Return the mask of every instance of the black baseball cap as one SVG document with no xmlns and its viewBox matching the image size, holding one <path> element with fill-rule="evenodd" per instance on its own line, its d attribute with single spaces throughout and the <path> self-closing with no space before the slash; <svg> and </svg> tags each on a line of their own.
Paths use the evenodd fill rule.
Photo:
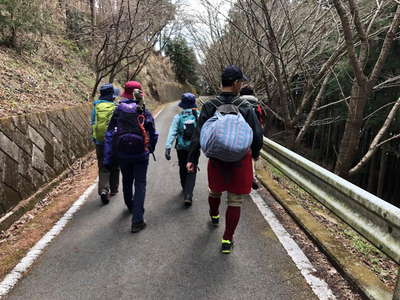
<svg viewBox="0 0 400 300">
<path fill-rule="evenodd" d="M 239 80 L 248 81 L 248 79 L 243 73 L 240 68 L 234 65 L 229 65 L 231 66 L 227 66 L 222 73 L 221 78 L 222 80 L 233 81 Z"/>
</svg>

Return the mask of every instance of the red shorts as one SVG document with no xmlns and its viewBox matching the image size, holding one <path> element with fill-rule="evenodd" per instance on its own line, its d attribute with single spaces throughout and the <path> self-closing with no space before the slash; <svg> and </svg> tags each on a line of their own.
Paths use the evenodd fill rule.
<svg viewBox="0 0 400 300">
<path fill-rule="evenodd" d="M 227 191 L 231 193 L 238 194 L 248 194 L 251 192 L 253 176 L 252 159 L 251 151 L 240 161 L 233 163 L 228 163 L 213 159 L 210 159 L 208 165 L 208 176 L 209 188 L 214 192 L 222 192 Z"/>
</svg>

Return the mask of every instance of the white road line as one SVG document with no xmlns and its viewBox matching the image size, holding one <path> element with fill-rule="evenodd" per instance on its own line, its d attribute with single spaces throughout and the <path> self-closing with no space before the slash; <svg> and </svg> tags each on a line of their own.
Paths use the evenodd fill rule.
<svg viewBox="0 0 400 300">
<path fill-rule="evenodd" d="M 279 240 L 300 271 L 303 276 L 317 297 L 322 300 L 332 300 L 336 298 L 331 290 L 325 281 L 312 274 L 316 272 L 316 270 L 306 256 L 279 221 L 275 215 L 262 198 L 257 192 L 253 191 L 250 195 L 252 199 Z"/>
<path fill-rule="evenodd" d="M 164 109 L 165 107 L 166 106 L 162 107 L 162 109 L 155 114 L 157 115 L 154 115 L 154 119 L 157 119 L 158 117 Z"/>
<path fill-rule="evenodd" d="M 74 203 L 70 208 L 58 222 L 53 226 L 51 230 L 44 235 L 29 251 L 25 257 L 17 264 L 11 272 L 7 274 L 5 278 L 0 283 L 0 298 L 2 298 L 8 294 L 11 290 L 29 269 L 33 264 L 36 259 L 43 253 L 45 249 L 55 237 L 59 235 L 67 224 L 73 217 L 74 214 L 81 208 L 95 188 L 97 184 L 98 179 L 96 179 L 96 182 L 89 187 Z M 161 113 L 164 109 L 164 106 L 154 117 L 155 120 Z"/>
<path fill-rule="evenodd" d="M 73 216 L 81 207 L 86 201 L 97 185 L 97 181 L 89 187 L 80 197 L 70 208 L 64 215 L 52 228 L 48 233 L 44 235 L 18 264 L 14 268 L 3 280 L 0 284 L 0 298 L 4 296 L 15 286 L 19 279 L 21 279 L 24 273 L 27 272 L 37 258 L 42 254 L 44 250 L 55 237 L 60 234 L 63 229 L 72 218 Z"/>
</svg>

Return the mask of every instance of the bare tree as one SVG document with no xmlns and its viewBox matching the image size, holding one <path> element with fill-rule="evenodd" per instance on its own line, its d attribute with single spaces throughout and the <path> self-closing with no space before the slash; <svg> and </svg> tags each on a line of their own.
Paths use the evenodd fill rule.
<svg viewBox="0 0 400 300">
<path fill-rule="evenodd" d="M 396 115 L 400 107 L 400 97 L 395 103 L 392 108 L 387 117 L 384 123 L 371 143 L 369 147 L 368 151 L 356 165 L 349 171 L 349 175 L 352 176 L 358 173 L 369 161 L 379 148 L 386 143 L 396 139 L 400 138 L 400 134 L 395 134 L 383 141 L 381 140 L 385 135 L 389 129 L 391 124 L 395 118 Z"/>
<path fill-rule="evenodd" d="M 98 21 L 95 27 L 95 42 L 98 46 L 93 61 L 93 67 L 96 73 L 96 81 L 92 93 L 92 97 L 95 96 L 98 86 L 103 79 L 108 78 L 109 82 L 113 82 L 118 74 L 123 73 L 128 69 L 128 78 L 133 78 L 138 74 L 147 60 L 157 41 L 160 34 L 167 24 L 174 16 L 174 6 L 167 1 L 161 0 L 150 0 L 146 1 L 142 0 L 123 0 L 111 3 L 110 14 Z"/>
<path fill-rule="evenodd" d="M 359 5 L 353 0 L 347 0 L 348 8 L 345 7 L 342 1 L 336 0 L 332 0 L 341 22 L 341 28 L 346 41 L 347 55 L 349 62 L 354 73 L 354 79 L 349 106 L 348 115 L 337 161 L 335 171 L 340 176 L 347 177 L 352 164 L 359 148 L 360 133 L 363 123 L 364 110 L 374 87 L 377 83 L 392 46 L 393 41 L 399 29 L 400 21 L 400 4 L 392 2 L 395 9 L 390 26 L 387 30 L 383 44 L 378 57 L 371 72 L 367 72 L 365 66 L 369 57 L 370 41 L 369 32 L 376 17 L 374 17 L 368 23 L 361 18 Z M 358 55 L 354 41 L 354 32 L 361 44 Z M 377 1 L 378 5 L 377 12 L 380 11 L 381 2 Z M 350 22 L 354 22 L 355 31 L 354 31 Z"/>
</svg>

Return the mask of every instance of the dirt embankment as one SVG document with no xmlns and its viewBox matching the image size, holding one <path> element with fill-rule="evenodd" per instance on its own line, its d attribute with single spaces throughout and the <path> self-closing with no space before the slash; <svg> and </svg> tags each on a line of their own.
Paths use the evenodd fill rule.
<svg viewBox="0 0 400 300">
<path fill-rule="evenodd" d="M 56 40 L 45 38 L 38 52 L 32 53 L 24 53 L 20 54 L 13 50 L 5 47 L 0 47 L 0 62 L 2 67 L 0 69 L 0 117 L 22 114 L 53 109 L 79 104 L 85 102 L 88 97 L 93 81 L 94 74 L 89 67 L 84 61 L 83 54 L 72 42 L 61 39 Z"/>
<path fill-rule="evenodd" d="M 33 53 L 18 53 L 14 50 L 0 46 L 0 117 L 13 116 L 28 113 L 49 110 L 71 106 L 87 102 L 94 83 L 94 74 L 87 62 L 87 55 L 72 42 L 61 38 L 57 39 L 44 38 L 40 49 Z M 176 82 L 174 73 L 169 59 L 152 53 L 147 64 L 139 75 L 136 80 L 141 81 L 143 85 L 149 107 L 153 108 L 161 102 L 165 102 L 177 100 L 182 92 L 193 91 L 191 87 Z M 123 81 L 116 84 L 122 86 Z"/>
</svg>

